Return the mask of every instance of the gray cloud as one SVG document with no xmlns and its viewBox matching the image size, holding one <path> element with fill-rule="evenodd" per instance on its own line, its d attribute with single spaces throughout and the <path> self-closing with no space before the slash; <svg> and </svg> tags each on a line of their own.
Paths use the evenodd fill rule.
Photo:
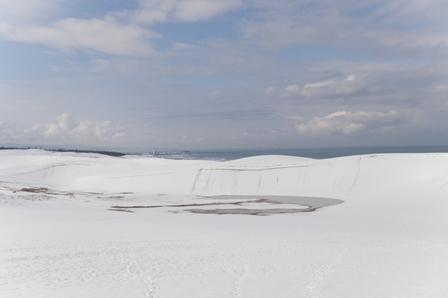
<svg viewBox="0 0 448 298">
<path fill-rule="evenodd" d="M 51 47 L 67 52 L 78 50 L 89 50 L 114 55 L 142 55 L 151 53 L 152 49 L 148 41 L 151 38 L 157 36 L 155 33 L 137 26 L 123 24 L 108 20 L 100 19 L 89 19 L 85 20 L 73 18 L 68 18 L 53 23 L 47 26 L 37 26 L 19 27 L 4 23 L 0 23 L 0 35 L 9 40 L 20 42 L 39 44 Z"/>
<path fill-rule="evenodd" d="M 150 40 L 160 36 L 143 26 L 157 22 L 177 21 L 186 22 L 203 21 L 230 11 L 240 9 L 243 5 L 242 0 L 138 0 L 139 6 L 135 11 L 114 11 L 97 18 L 83 19 L 73 17 L 55 20 L 44 25 L 38 24 L 32 22 L 38 14 L 30 7 L 43 14 L 48 10 L 57 10 L 59 0 L 30 1 L 27 5 L 22 5 L 12 1 L 0 0 L 0 37 L 7 40 L 43 45 L 67 52 L 78 50 L 94 51 L 105 54 L 123 56 L 146 55 L 154 52 Z M 20 16 L 28 21 L 23 24 L 16 19 L 3 17 L 10 14 Z M 174 43 L 176 48 L 186 48 L 186 43 Z"/>
<path fill-rule="evenodd" d="M 254 18 L 246 18 L 241 23 L 241 30 L 247 38 L 256 44 L 271 50 L 278 50 L 291 45 L 321 45 L 336 47 L 355 55 L 363 54 L 385 58 L 415 58 L 436 57 L 441 56 L 447 58 L 448 35 L 445 29 L 448 24 L 445 16 L 446 12 L 446 4 L 442 1 L 427 1 L 423 2 L 418 0 L 404 1 L 387 1 L 383 0 L 363 2 L 353 0 L 332 2 L 324 1 L 284 1 L 279 5 L 262 0 L 254 2 L 258 8 L 258 12 Z"/>
</svg>

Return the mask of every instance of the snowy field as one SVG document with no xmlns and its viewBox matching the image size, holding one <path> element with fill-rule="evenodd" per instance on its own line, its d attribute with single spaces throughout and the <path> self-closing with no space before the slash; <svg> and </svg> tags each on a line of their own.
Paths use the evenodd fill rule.
<svg viewBox="0 0 448 298">
<path fill-rule="evenodd" d="M 0 151 L 0 297 L 266 297 L 448 297 L 448 154 L 393 154 L 355 156 L 320 160 L 282 156 L 262 156 L 226 162 L 160 159 L 151 157 L 128 156 L 120 158 L 90 154 L 54 153 L 37 150 Z"/>
</svg>

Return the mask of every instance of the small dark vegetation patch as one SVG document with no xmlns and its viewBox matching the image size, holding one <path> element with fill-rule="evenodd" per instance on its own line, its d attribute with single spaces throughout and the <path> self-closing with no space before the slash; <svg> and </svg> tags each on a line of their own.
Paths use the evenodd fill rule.
<svg viewBox="0 0 448 298">
<path fill-rule="evenodd" d="M 114 211 L 127 212 L 132 213 L 136 213 L 133 211 L 128 209 L 116 208 L 110 208 L 112 209 L 108 209 L 106 210 Z"/>
<path fill-rule="evenodd" d="M 21 192 L 36 193 L 48 193 L 49 191 L 49 189 L 48 188 L 40 187 L 38 188 L 23 188 L 20 190 Z"/>
</svg>

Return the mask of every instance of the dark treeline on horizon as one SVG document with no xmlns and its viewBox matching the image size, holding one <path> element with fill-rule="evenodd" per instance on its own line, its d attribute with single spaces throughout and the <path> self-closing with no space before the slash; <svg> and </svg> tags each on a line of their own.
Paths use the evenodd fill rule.
<svg viewBox="0 0 448 298">
<path fill-rule="evenodd" d="M 63 148 L 55 149 L 46 149 L 39 147 L 0 147 L 0 150 L 20 150 L 35 149 L 39 149 L 52 152 L 63 152 L 84 153 L 93 153 L 111 156 L 116 157 L 120 157 L 126 155 L 125 153 L 112 151 L 96 150 L 90 150 L 70 149 L 61 149 Z"/>
</svg>

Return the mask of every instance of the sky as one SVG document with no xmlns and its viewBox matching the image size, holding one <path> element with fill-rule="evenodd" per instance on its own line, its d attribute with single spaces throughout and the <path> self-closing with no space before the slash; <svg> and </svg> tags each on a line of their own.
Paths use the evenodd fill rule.
<svg viewBox="0 0 448 298">
<path fill-rule="evenodd" d="M 444 0 L 348 0 L 334 1 L 312 0 L 53 0 L 0 0 L 0 144 L 93 146 L 113 148 L 123 147 L 148 149 L 289 148 L 390 146 L 448 145 L 448 3 Z"/>
</svg>

